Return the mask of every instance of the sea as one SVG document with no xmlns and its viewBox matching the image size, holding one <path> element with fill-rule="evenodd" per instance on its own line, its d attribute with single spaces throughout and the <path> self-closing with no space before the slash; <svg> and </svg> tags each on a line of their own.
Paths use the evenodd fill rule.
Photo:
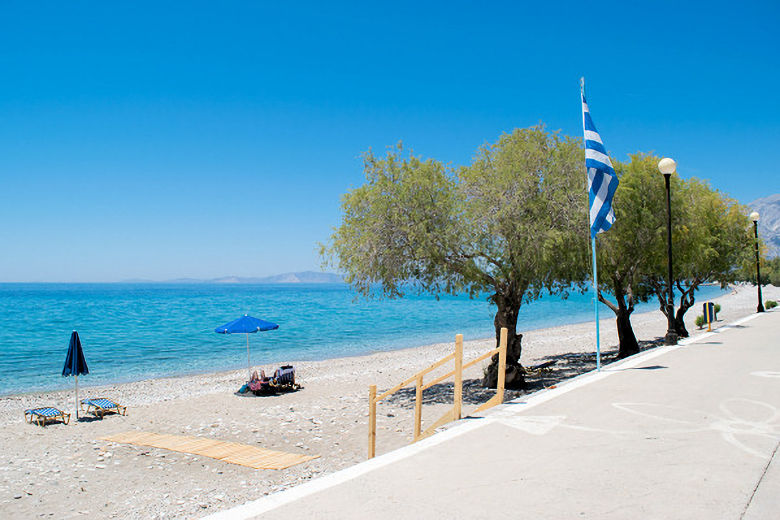
<svg viewBox="0 0 780 520">
<path fill-rule="evenodd" d="M 252 364 L 269 368 L 289 361 L 320 360 L 453 341 L 456 333 L 463 333 L 466 340 L 493 337 L 494 308 L 485 297 L 412 295 L 393 300 L 358 297 L 346 284 L 108 284 L 0 283 L 0 395 L 70 388 L 73 380 L 61 376 L 71 331 L 78 330 L 90 373 L 79 378 L 80 386 L 127 382 L 160 377 L 219 371 L 247 367 L 245 334 L 219 335 L 213 329 L 246 314 L 279 324 L 279 329 L 249 335 Z M 593 320 L 593 292 L 571 293 L 567 299 L 548 295 L 521 308 L 517 330 L 522 331 Z M 696 293 L 698 302 L 724 293 L 719 287 L 708 286 Z M 656 300 L 638 306 L 637 312 L 658 309 Z M 601 305 L 602 316 L 612 316 L 611 310 Z"/>
</svg>

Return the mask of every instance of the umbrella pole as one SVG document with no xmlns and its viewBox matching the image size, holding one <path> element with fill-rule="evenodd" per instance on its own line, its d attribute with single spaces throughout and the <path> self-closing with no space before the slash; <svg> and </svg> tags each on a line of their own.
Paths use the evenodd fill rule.
<svg viewBox="0 0 780 520">
<path fill-rule="evenodd" d="M 75 375 L 75 414 L 77 421 L 79 417 L 78 413 L 79 411 L 78 408 L 78 375 Z"/>
<path fill-rule="evenodd" d="M 247 332 L 246 337 L 247 354 L 248 366 L 248 380 L 251 381 L 251 364 L 250 359 L 249 340 L 249 336 Z"/>
</svg>

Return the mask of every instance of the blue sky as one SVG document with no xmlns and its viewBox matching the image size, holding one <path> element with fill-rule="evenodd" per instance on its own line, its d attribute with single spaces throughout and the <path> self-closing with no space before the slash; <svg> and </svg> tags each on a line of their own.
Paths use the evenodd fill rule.
<svg viewBox="0 0 780 520">
<path fill-rule="evenodd" d="M 578 79 L 585 75 L 591 112 L 611 154 L 619 160 L 638 150 L 675 157 L 681 175 L 703 177 L 744 203 L 780 191 L 779 3 L 695 3 L 495 2 L 389 3 L 133 2 L 20 2 L 1 3 L 0 9 L 0 281 L 111 281 L 132 278 L 166 279 L 179 277 L 256 276 L 320 267 L 315 243 L 326 239 L 339 218 L 339 195 L 363 182 L 360 154 L 371 146 L 377 152 L 401 140 L 417 153 L 456 165 L 467 164 L 478 146 L 512 129 L 542 123 L 571 135 L 581 135 Z"/>
</svg>

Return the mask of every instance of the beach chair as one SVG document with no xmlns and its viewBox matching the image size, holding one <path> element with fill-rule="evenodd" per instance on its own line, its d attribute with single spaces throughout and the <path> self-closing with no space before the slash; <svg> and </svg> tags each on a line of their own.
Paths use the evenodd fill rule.
<svg viewBox="0 0 780 520">
<path fill-rule="evenodd" d="M 64 424 L 68 424 L 70 419 L 70 414 L 53 407 L 41 407 L 43 408 L 29 409 L 24 412 L 26 421 L 30 424 L 34 423 L 40 426 L 45 426 L 47 421 L 61 420 Z"/>
<path fill-rule="evenodd" d="M 97 398 L 81 399 L 81 407 L 86 413 L 90 413 L 102 419 L 106 413 L 114 413 L 122 415 L 126 415 L 126 407 L 118 404 L 112 400 L 100 397 L 102 398 Z"/>
<path fill-rule="evenodd" d="M 295 368 L 291 365 L 284 365 L 275 371 L 272 380 L 272 386 L 281 391 L 292 391 L 300 389 L 302 387 L 295 382 Z"/>
</svg>

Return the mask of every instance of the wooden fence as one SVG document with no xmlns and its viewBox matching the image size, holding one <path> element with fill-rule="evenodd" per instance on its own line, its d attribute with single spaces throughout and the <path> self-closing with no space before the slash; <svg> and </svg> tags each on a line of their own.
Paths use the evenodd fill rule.
<svg viewBox="0 0 780 520">
<path fill-rule="evenodd" d="M 463 359 L 463 334 L 457 334 L 455 341 L 455 352 L 439 360 L 378 396 L 376 385 L 371 385 L 369 391 L 369 414 L 368 459 L 375 457 L 376 439 L 376 417 L 377 403 L 385 399 L 414 382 L 416 391 L 415 400 L 414 428 L 413 443 L 429 436 L 439 427 L 449 422 L 460 419 L 462 415 L 463 370 L 476 364 L 497 353 L 499 358 L 497 393 L 470 413 L 475 414 L 502 403 L 504 394 L 507 340 L 508 329 L 501 328 L 499 346 L 464 364 Z M 422 405 L 423 391 L 439 383 L 454 375 L 454 386 L 453 407 L 427 428 L 422 431 Z M 453 360 L 454 369 L 426 383 L 423 376 Z"/>
</svg>

